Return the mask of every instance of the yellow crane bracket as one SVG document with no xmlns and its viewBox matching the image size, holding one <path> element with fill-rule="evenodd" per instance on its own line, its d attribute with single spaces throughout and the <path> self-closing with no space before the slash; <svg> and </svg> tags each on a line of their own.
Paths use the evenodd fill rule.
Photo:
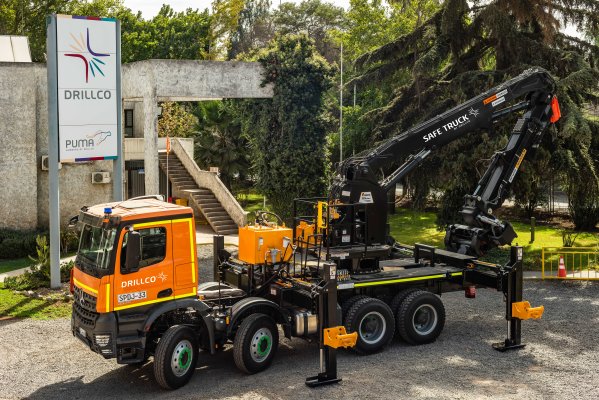
<svg viewBox="0 0 599 400">
<path fill-rule="evenodd" d="M 324 330 L 324 345 L 334 348 L 344 347 L 345 348 L 350 347 L 354 347 L 357 341 L 357 332 L 347 334 L 345 326 L 336 326 L 338 327 L 326 328 Z"/>
<path fill-rule="evenodd" d="M 317 228 L 320 229 L 325 229 L 328 227 L 327 212 L 328 208 L 328 204 L 327 203 L 322 201 L 318 201 L 317 206 Z"/>
<path fill-rule="evenodd" d="M 531 307 L 530 303 L 527 301 L 522 301 L 520 302 L 516 302 L 512 303 L 512 317 L 517 318 L 521 320 L 535 319 L 539 319 L 542 317 L 544 310 L 544 306 L 535 307 Z"/>
</svg>

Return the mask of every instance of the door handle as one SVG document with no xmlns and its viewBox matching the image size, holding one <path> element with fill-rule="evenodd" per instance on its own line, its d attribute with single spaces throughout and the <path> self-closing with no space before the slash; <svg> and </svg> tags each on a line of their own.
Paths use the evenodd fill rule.
<svg viewBox="0 0 599 400">
<path fill-rule="evenodd" d="M 173 291 L 171 288 L 170 288 L 163 290 L 158 293 L 157 297 L 160 298 L 168 297 L 168 296 L 172 295 Z"/>
</svg>

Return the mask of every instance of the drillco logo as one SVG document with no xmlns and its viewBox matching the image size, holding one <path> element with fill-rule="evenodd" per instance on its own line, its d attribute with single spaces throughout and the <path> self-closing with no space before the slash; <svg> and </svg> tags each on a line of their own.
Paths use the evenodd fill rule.
<svg viewBox="0 0 599 400">
<path fill-rule="evenodd" d="M 92 76 L 96 78 L 96 73 L 98 73 L 105 77 L 102 67 L 106 63 L 99 58 L 111 56 L 108 54 L 95 52 L 92 48 L 90 41 L 90 35 L 89 28 L 87 28 L 87 36 L 85 41 L 82 33 L 81 32 L 78 39 L 74 34 L 69 34 L 74 41 L 68 46 L 77 53 L 68 53 L 64 56 L 78 58 L 83 61 L 85 70 L 86 83 L 89 83 L 89 73 L 91 72 Z"/>
</svg>

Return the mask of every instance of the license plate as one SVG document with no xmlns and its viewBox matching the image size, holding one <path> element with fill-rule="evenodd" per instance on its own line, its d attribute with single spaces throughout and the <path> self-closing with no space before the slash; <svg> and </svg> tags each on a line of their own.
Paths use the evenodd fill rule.
<svg viewBox="0 0 599 400">
<path fill-rule="evenodd" d="M 86 335 L 86 331 L 82 328 L 80 326 L 79 331 L 80 335 L 84 337 L 85 339 Z"/>
<path fill-rule="evenodd" d="M 118 295 L 118 303 L 124 303 L 139 300 L 144 299 L 148 296 L 147 295 L 146 291 L 138 291 L 140 292 L 135 292 L 122 294 Z"/>
</svg>

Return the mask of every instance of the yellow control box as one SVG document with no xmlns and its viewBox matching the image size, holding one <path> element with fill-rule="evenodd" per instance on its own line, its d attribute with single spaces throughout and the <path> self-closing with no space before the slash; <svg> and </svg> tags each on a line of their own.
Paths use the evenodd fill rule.
<svg viewBox="0 0 599 400">
<path fill-rule="evenodd" d="M 293 251 L 292 246 L 292 229 L 280 226 L 275 227 L 256 225 L 250 225 L 239 228 L 239 250 L 238 259 L 246 263 L 253 264 L 273 264 L 273 260 L 277 263 L 282 261 L 287 261 L 291 258 Z"/>
<path fill-rule="evenodd" d="M 296 228 L 296 238 L 298 246 L 303 248 L 318 245 L 320 242 L 320 237 L 315 236 L 315 225 L 306 223 L 305 221 L 301 221 Z"/>
</svg>

